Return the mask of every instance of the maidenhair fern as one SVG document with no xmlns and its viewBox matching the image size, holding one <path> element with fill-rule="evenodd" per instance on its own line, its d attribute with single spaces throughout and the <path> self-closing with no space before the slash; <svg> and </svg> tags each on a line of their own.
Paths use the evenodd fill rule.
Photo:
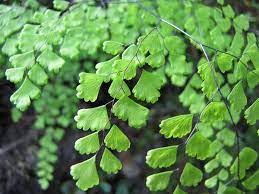
<svg viewBox="0 0 259 194">
<path fill-rule="evenodd" d="M 255 190 L 258 185 L 258 170 L 253 172 L 249 168 L 255 168 L 258 152 L 241 140 L 239 121 L 245 119 L 251 130 L 257 130 L 256 123 L 259 119 L 259 99 L 253 92 L 259 83 L 258 62 L 259 51 L 255 34 L 249 32 L 249 17 L 243 14 L 238 15 L 233 8 L 222 0 L 218 0 L 218 5 L 214 7 L 208 6 L 198 1 L 163 0 L 146 2 L 108 1 L 107 8 L 83 1 L 71 3 L 55 0 L 54 5 L 55 9 L 38 9 L 33 13 L 30 7 L 26 9 L 16 6 L 14 11 L 9 6 L 0 6 L 0 12 L 8 18 L 8 22 L 0 19 L 2 52 L 9 57 L 9 66 L 5 73 L 8 80 L 16 84 L 19 88 L 11 97 L 11 101 L 22 111 L 26 110 L 32 101 L 39 97 L 43 86 L 69 63 L 70 67 L 77 64 L 72 63 L 90 56 L 96 60 L 96 72 L 91 72 L 87 69 L 79 74 L 79 84 L 76 88 L 78 98 L 88 102 L 97 102 L 105 92 L 102 85 L 108 86 L 107 91 L 111 99 L 98 105 L 80 109 L 75 117 L 77 128 L 88 133 L 75 142 L 75 149 L 81 154 L 89 155 L 88 159 L 72 166 L 70 172 L 78 187 L 83 190 L 87 190 L 100 183 L 99 173 L 101 169 L 108 174 L 117 174 L 124 166 L 117 154 L 130 148 L 131 142 L 120 123 L 123 121 L 133 128 L 144 130 L 149 120 L 152 105 L 158 101 L 163 94 L 161 90 L 165 84 L 180 88 L 179 100 L 186 109 L 182 114 L 172 114 L 165 116 L 157 127 L 160 134 L 171 141 L 170 145 L 153 148 L 147 152 L 146 164 L 153 169 L 146 179 L 146 185 L 150 191 L 162 191 L 169 190 L 175 194 L 184 192 L 203 183 L 209 192 L 225 193 L 239 193 Z M 70 90 L 66 88 L 68 95 L 59 93 L 57 88 L 57 106 L 50 110 L 50 114 L 54 119 L 48 115 L 35 121 L 38 128 L 58 124 L 64 127 L 71 125 L 71 110 L 66 117 L 62 109 L 74 108 L 63 106 L 64 101 L 71 97 Z M 52 177 L 52 165 L 55 161 L 54 156 L 52 161 L 43 161 L 39 165 L 40 184 L 46 189 Z M 51 128 L 42 139 L 40 152 L 52 156 L 55 150 L 48 146 L 55 145 L 55 135 L 48 132 L 56 129 Z M 48 96 L 35 102 L 35 109 L 39 112 L 44 112 L 45 103 L 54 99 Z M 173 175 L 178 181 L 172 186 L 171 178 Z M 48 85 L 44 88 L 42 96 L 48 89 Z M 40 161 L 46 159 L 39 154 Z M 180 153 L 187 159 L 181 160 Z M 73 106 L 77 100 L 68 103 Z M 200 165 L 203 160 L 204 167 Z"/>
</svg>

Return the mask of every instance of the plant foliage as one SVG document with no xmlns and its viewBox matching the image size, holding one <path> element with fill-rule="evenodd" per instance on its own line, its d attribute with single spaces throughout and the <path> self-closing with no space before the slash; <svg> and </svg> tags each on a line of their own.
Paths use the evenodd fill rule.
<svg viewBox="0 0 259 194">
<path fill-rule="evenodd" d="M 65 1 L 54 0 L 54 9 L 42 9 L 29 5 L 25 7 L 0 5 L 0 13 L 5 16 L 0 18 L 0 41 L 2 52 L 9 60 L 5 74 L 7 79 L 16 84 L 17 89 L 10 99 L 19 110 L 25 111 L 34 99 L 42 97 L 34 103 L 35 109 L 40 115 L 35 124 L 37 128 L 59 125 L 64 128 L 72 125 L 72 116 L 76 110 L 77 100 L 71 96 L 93 103 L 106 93 L 102 86 L 108 85 L 107 94 L 113 99 L 100 105 L 93 104 L 89 107 L 80 109 L 75 117 L 77 128 L 87 132 L 87 135 L 75 141 L 75 149 L 81 154 L 91 155 L 88 159 L 72 166 L 70 173 L 80 189 L 87 190 L 99 184 L 100 169 L 109 174 L 117 174 L 124 166 L 117 154 L 130 148 L 131 142 L 123 130 L 123 120 L 131 127 L 144 130 L 150 118 L 152 106 L 164 95 L 161 91 L 166 84 L 181 89 L 179 100 L 186 109 L 180 113 L 172 113 L 161 120 L 159 133 L 174 144 L 149 150 L 146 157 L 147 165 L 159 171 L 147 176 L 146 185 L 150 191 L 163 191 L 171 188 L 171 176 L 177 176 L 179 185 L 175 184 L 173 193 L 185 193 L 185 189 L 203 184 L 209 191 L 221 194 L 246 192 L 258 188 L 258 170 L 251 173 L 250 168 L 256 169 L 257 153 L 252 147 L 244 146 L 240 136 L 241 130 L 238 124 L 244 118 L 252 131 L 257 131 L 256 124 L 259 119 L 259 99 L 253 92 L 259 83 L 259 66 L 258 61 L 259 51 L 255 34 L 249 32 L 249 17 L 244 14 L 238 15 L 230 5 L 221 0 L 214 6 L 209 6 L 200 1 L 170 1 L 164 0 L 143 2 L 109 1 L 106 8 L 82 1 L 77 1 L 71 4 Z M 38 177 L 42 188 L 47 188 L 52 176 L 53 164 L 56 160 L 56 143 L 61 140 L 60 130 L 50 127 L 40 141 Z M 71 69 L 81 66 L 77 62 L 87 57 L 94 57 L 96 71 L 91 71 L 84 64 L 84 71 L 79 74 L 79 84 L 76 88 L 76 96 L 71 89 L 75 86 L 73 75 L 69 75 Z M 57 80 L 67 66 L 68 71 L 57 85 L 51 84 L 51 80 Z M 61 85 L 68 80 L 72 83 L 65 90 Z M 185 153 L 186 160 L 181 160 L 178 153 Z M 193 50 L 196 60 L 190 55 L 189 50 Z M 204 161 L 204 168 L 198 164 L 200 160 Z M 79 73 L 79 68 L 72 72 Z M 119 124 L 113 120 L 120 120 Z M 44 109 L 56 105 L 50 109 Z M 185 148 L 185 152 L 179 151 Z"/>
</svg>

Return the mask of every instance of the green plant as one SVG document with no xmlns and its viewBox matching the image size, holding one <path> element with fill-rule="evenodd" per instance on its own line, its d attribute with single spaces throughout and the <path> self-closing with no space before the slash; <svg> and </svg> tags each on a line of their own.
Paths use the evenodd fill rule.
<svg viewBox="0 0 259 194">
<path fill-rule="evenodd" d="M 54 129 L 57 124 L 64 128 L 72 124 L 72 116 L 78 101 L 72 97 L 75 80 L 63 88 L 67 73 L 59 73 L 65 77 L 56 77 L 57 73 L 68 67 L 68 73 L 72 72 L 76 74 L 80 71 L 78 62 L 88 57 L 97 62 L 96 72 L 88 71 L 79 74 L 80 80 L 77 89 L 77 97 L 87 102 L 95 102 L 101 94 L 107 94 L 99 88 L 104 84 L 109 86 L 107 92 L 111 99 L 99 106 L 79 110 L 75 118 L 78 129 L 91 132 L 76 141 L 75 148 L 80 154 L 92 155 L 88 159 L 71 167 L 71 173 L 78 187 L 85 190 L 99 184 L 99 167 L 108 174 L 117 174 L 124 166 L 114 152 L 128 151 L 131 144 L 122 127 L 112 121 L 116 119 L 127 122 L 130 127 L 138 129 L 143 127 L 147 124 L 153 104 L 159 101 L 161 90 L 164 86 L 170 85 L 182 89 L 178 100 L 189 110 L 179 115 L 169 115 L 161 121 L 159 133 L 166 138 L 181 141 L 180 145 L 175 143 L 147 151 L 146 164 L 157 171 L 147 177 L 146 186 L 152 191 L 166 190 L 171 183 L 171 176 L 176 176 L 179 181 L 173 184 L 175 193 L 185 193 L 183 190 L 200 185 L 203 179 L 207 190 L 222 193 L 239 193 L 255 190 L 258 184 L 258 170 L 253 173 L 249 170 L 257 160 L 257 153 L 250 145 L 245 145 L 241 138 L 240 120 L 245 119 L 251 131 L 255 131 L 259 113 L 259 100 L 253 93 L 259 82 L 259 66 L 258 61 L 259 53 L 256 36 L 249 31 L 249 17 L 243 14 L 237 16 L 230 5 L 226 5 L 223 0 L 218 0 L 218 5 L 214 7 L 205 5 L 199 1 L 132 1 L 109 1 L 107 9 L 96 6 L 95 2 L 81 1 L 73 3 L 57 0 L 53 2 L 55 10 L 40 8 L 28 8 L 1 6 L 0 13 L 5 14 L 7 21 L 0 20 L 3 47 L 2 51 L 9 56 L 11 67 L 6 72 L 7 79 L 19 85 L 19 89 L 12 95 L 11 100 L 20 110 L 25 111 L 33 100 L 39 97 L 42 86 L 47 84 L 47 80 L 62 80 L 54 84 L 47 85 L 43 91 L 42 98 L 34 103 L 35 110 L 40 114 L 36 122 L 36 128 L 50 127 L 41 141 L 41 153 L 55 157 L 55 150 L 50 150 L 47 145 L 54 145 L 61 137 L 55 140 Z M 45 165 L 39 164 L 39 176 L 42 187 L 47 189 L 53 169 L 52 165 L 56 160 L 46 161 L 39 153 L 39 157 Z M 179 154 L 184 155 L 186 164 L 181 168 Z M 45 106 L 51 106 L 50 115 L 45 113 Z M 63 99 L 71 99 L 67 106 L 63 106 Z M 199 161 L 204 161 L 204 171 L 199 164 Z M 69 109 L 65 115 L 59 109 Z M 106 54 L 100 50 L 101 45 Z"/>
</svg>

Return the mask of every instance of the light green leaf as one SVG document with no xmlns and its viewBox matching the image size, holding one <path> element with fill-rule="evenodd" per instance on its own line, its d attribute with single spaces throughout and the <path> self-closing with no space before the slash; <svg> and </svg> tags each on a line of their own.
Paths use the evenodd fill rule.
<svg viewBox="0 0 259 194">
<path fill-rule="evenodd" d="M 128 120 L 129 126 L 136 128 L 140 128 L 146 125 L 146 121 L 148 117 L 149 113 L 149 109 L 135 102 L 126 96 L 124 96 L 115 103 L 112 109 L 112 111 L 116 117 L 117 116 L 120 119 L 124 121 Z"/>
<path fill-rule="evenodd" d="M 163 64 L 164 66 L 165 60 L 164 54 L 163 50 L 161 51 L 160 51 L 151 55 L 149 55 L 146 59 L 146 63 L 147 63 L 153 68 L 158 68 L 162 66 Z"/>
<path fill-rule="evenodd" d="M 242 81 L 241 81 L 239 82 L 238 82 L 232 90 L 230 94 L 229 93 L 228 98 L 229 102 L 230 100 L 231 108 L 234 110 L 239 113 L 240 112 L 241 112 L 246 105 L 247 103 L 247 99 L 245 94 L 244 91 L 242 83 Z"/>
<path fill-rule="evenodd" d="M 227 71 L 228 71 L 232 69 L 233 57 L 227 54 L 221 53 L 223 54 L 221 54 L 217 57 L 217 61 L 220 71 L 224 73 Z"/>
<path fill-rule="evenodd" d="M 34 52 L 32 51 L 31 51 L 24 53 L 15 55 L 9 58 L 10 63 L 14 66 L 12 67 L 19 67 L 30 68 L 33 64 L 34 66 L 35 61 Z"/>
<path fill-rule="evenodd" d="M 159 90 L 163 84 L 163 80 L 158 76 L 156 74 L 148 72 L 144 70 L 143 70 L 140 78 L 137 83 L 133 89 L 134 96 L 138 99 L 143 101 L 145 100 L 148 102 L 155 103 L 158 99 L 160 97 L 160 93 Z"/>
<path fill-rule="evenodd" d="M 79 139 L 75 142 L 75 150 L 76 150 L 81 154 L 86 154 L 95 153 L 100 149 L 100 145 L 99 141 L 98 132 L 95 132 L 91 134 L 86 136 Z"/>
<path fill-rule="evenodd" d="M 54 8 L 58 9 L 56 10 L 62 10 L 60 11 L 66 10 L 69 5 L 69 2 L 64 0 L 54 0 L 53 2 Z"/>
<path fill-rule="evenodd" d="M 220 5 L 224 5 L 224 0 L 217 0 L 217 1 Z"/>
<path fill-rule="evenodd" d="M 190 132 L 192 128 L 192 124 L 193 116 L 192 114 L 184 114 L 186 115 L 181 115 L 169 118 L 162 121 L 160 125 L 159 125 L 161 129 L 159 132 L 165 136 L 167 138 L 169 138 L 173 136 L 174 138 L 178 137 L 182 137 L 184 136 Z"/>
<path fill-rule="evenodd" d="M 135 64 L 137 65 L 135 66 L 142 66 L 145 62 L 145 55 L 141 52 L 143 51 L 139 50 L 139 46 L 138 46 L 134 44 L 131 45 L 124 51 L 122 55 L 122 59 L 129 61 L 133 61 L 130 63 Z"/>
<path fill-rule="evenodd" d="M 255 124 L 258 119 L 259 121 L 259 97 L 251 106 L 246 109 L 245 113 L 245 117 L 247 121 L 248 124 L 253 125 Z"/>
<path fill-rule="evenodd" d="M 27 109 L 31 102 L 31 100 L 36 99 L 40 96 L 40 89 L 37 87 L 26 77 L 23 83 L 20 87 L 10 98 L 11 102 L 13 102 L 19 110 L 24 111 Z"/>
<path fill-rule="evenodd" d="M 238 56 L 241 54 L 242 49 L 244 46 L 244 39 L 243 35 L 239 32 L 241 30 L 237 31 L 232 41 L 230 48 L 231 53 Z"/>
<path fill-rule="evenodd" d="M 227 187 L 223 193 L 224 194 L 244 194 L 244 193 L 240 191 L 240 190 L 234 187 Z"/>
<path fill-rule="evenodd" d="M 149 189 L 151 191 L 160 191 L 165 190 L 168 186 L 170 179 L 171 176 L 173 172 L 171 171 L 167 171 L 165 172 L 164 172 L 153 174 L 147 177 L 146 181 L 146 185 Z"/>
<path fill-rule="evenodd" d="M 200 160 L 204 160 L 210 156 L 210 147 L 211 141 L 205 137 L 199 132 L 196 132 L 189 140 L 186 146 L 186 153 L 190 156 L 195 157 Z"/>
<path fill-rule="evenodd" d="M 17 53 L 18 49 L 17 47 L 18 43 L 17 38 L 8 38 L 2 48 L 2 51 L 3 53 L 9 55 L 7 56 L 11 56 Z"/>
<path fill-rule="evenodd" d="M 130 89 L 129 88 L 125 82 L 120 78 L 114 78 L 110 86 L 108 91 L 111 97 L 112 96 L 114 98 L 119 99 L 123 97 L 125 94 L 125 96 L 129 96 L 131 93 Z"/>
<path fill-rule="evenodd" d="M 143 36 L 139 38 L 140 50 L 144 53 L 148 52 L 148 51 L 152 54 L 156 53 L 162 50 L 163 50 L 163 46 L 161 38 L 158 32 L 152 32 L 152 33 L 145 36 Z"/>
<path fill-rule="evenodd" d="M 168 147 L 163 147 L 150 150 L 147 152 L 146 161 L 146 162 L 150 167 L 155 168 L 159 168 L 168 167 L 174 164 L 176 161 L 177 150 L 178 146 L 166 146 Z"/>
<path fill-rule="evenodd" d="M 222 166 L 227 167 L 229 167 L 230 166 L 233 159 L 233 158 L 228 152 L 223 149 L 216 155 L 216 159 L 220 162 Z"/>
<path fill-rule="evenodd" d="M 174 194 L 186 194 L 188 193 L 184 192 L 182 189 L 181 190 L 179 186 L 177 186 L 173 193 Z"/>
<path fill-rule="evenodd" d="M 212 188 L 216 186 L 218 181 L 218 179 L 217 175 L 214 176 L 206 180 L 205 181 L 205 185 L 206 187 L 211 189 Z"/>
<path fill-rule="evenodd" d="M 35 83 L 38 85 L 44 85 L 46 84 L 48 80 L 48 76 L 44 70 L 40 65 L 36 64 L 34 64 L 28 73 L 29 78 Z"/>
<path fill-rule="evenodd" d="M 89 129 L 92 131 L 99 131 L 105 129 L 109 129 L 110 127 L 110 123 L 106 108 L 106 106 L 99 106 L 99 107 L 84 109 L 79 110 L 77 114 L 77 116 L 75 116 L 75 120 L 77 123 L 77 128 L 85 130 L 85 131 Z"/>
<path fill-rule="evenodd" d="M 217 159 L 215 158 L 211 160 L 207 163 L 206 164 L 204 167 L 205 171 L 208 173 L 210 173 L 215 169 L 219 167 L 219 163 Z"/>
<path fill-rule="evenodd" d="M 245 30 L 245 31 L 249 29 L 249 20 L 248 16 L 242 14 L 238 16 L 233 20 L 235 28 L 235 29 L 240 31 L 241 30 Z"/>
<path fill-rule="evenodd" d="M 97 99 L 100 88 L 104 80 L 104 77 L 100 75 L 98 75 L 94 73 L 85 73 L 83 72 L 79 74 L 80 79 L 79 82 L 80 83 L 77 87 L 76 89 L 77 91 L 77 97 L 81 99 L 83 99 L 87 102 L 89 101 L 93 102 Z"/>
<path fill-rule="evenodd" d="M 126 135 L 115 125 L 113 125 L 109 132 L 106 136 L 104 140 L 105 145 L 109 148 L 113 150 L 117 150 L 119 152 L 128 150 L 130 147 L 130 141 Z"/>
<path fill-rule="evenodd" d="M 224 145 L 217 139 L 216 139 L 211 143 L 210 147 L 211 147 L 210 151 L 211 150 L 210 156 L 214 156 L 222 149 Z"/>
<path fill-rule="evenodd" d="M 210 102 L 202 112 L 200 117 L 202 122 L 207 123 L 213 123 L 218 121 L 222 121 L 226 118 L 227 112 L 227 110 L 225 104 L 222 102 Z"/>
<path fill-rule="evenodd" d="M 115 55 L 122 51 L 123 47 L 123 44 L 118 42 L 112 41 L 105 41 L 103 44 L 103 50 L 107 53 L 114 55 Z"/>
<path fill-rule="evenodd" d="M 18 83 L 18 82 L 22 81 L 24 74 L 25 68 L 23 67 L 16 67 L 18 68 L 13 68 L 7 69 L 5 73 L 7 80 L 8 80 L 14 83 Z"/>
<path fill-rule="evenodd" d="M 213 73 L 210 68 L 209 64 L 207 63 L 205 59 L 202 58 L 199 63 L 198 70 L 198 72 L 203 81 L 201 87 L 202 85 L 202 90 L 206 96 L 210 99 L 214 93 L 216 91 L 217 87 L 214 80 Z"/>
<path fill-rule="evenodd" d="M 249 147 L 244 147 L 239 154 L 239 175 L 241 179 L 245 177 L 246 171 L 247 170 L 256 162 L 258 155 L 258 153 L 256 151 Z M 234 174 L 237 178 L 238 168 L 238 159 L 237 157 L 235 161 L 232 165 L 230 169 L 231 174 Z"/>
<path fill-rule="evenodd" d="M 221 169 L 219 173 L 218 174 L 218 178 L 222 181 L 226 181 L 228 179 L 229 175 L 228 171 L 224 169 Z"/>
<path fill-rule="evenodd" d="M 227 146 L 231 147 L 232 146 L 235 144 L 235 134 L 234 132 L 229 130 L 229 129 L 226 128 L 217 133 L 217 139 L 219 140 Z"/>
<path fill-rule="evenodd" d="M 244 181 L 241 183 L 243 184 L 245 188 L 251 191 L 251 190 L 255 190 L 259 184 L 259 170 L 257 170 L 257 171 Z"/>
<path fill-rule="evenodd" d="M 39 56 L 37 59 L 37 62 L 39 62 L 39 64 L 46 68 L 48 68 L 49 71 L 53 71 L 53 72 L 57 73 L 64 64 L 65 62 L 64 60 L 52 51 L 49 49 L 45 49 Z"/>
<path fill-rule="evenodd" d="M 137 64 L 133 62 L 135 61 L 123 59 L 118 59 L 120 60 L 116 60 L 113 64 L 113 71 L 116 72 L 118 78 L 119 76 L 122 79 L 130 80 L 136 76 Z"/>
<path fill-rule="evenodd" d="M 107 172 L 109 174 L 117 174 L 119 170 L 123 169 L 122 168 L 122 165 L 120 161 L 117 157 L 113 155 L 113 153 L 106 148 L 105 148 L 104 152 L 102 156 L 102 158 L 100 162 L 100 167 L 101 167 L 103 171 Z"/>
<path fill-rule="evenodd" d="M 181 184 L 185 186 L 197 186 L 198 184 L 202 179 L 203 174 L 201 170 L 194 166 L 190 163 L 186 163 L 186 164 L 181 175 L 180 180 Z"/>
<path fill-rule="evenodd" d="M 234 18 L 235 14 L 235 13 L 230 5 L 228 5 L 222 8 L 223 10 L 223 12 L 225 16 L 230 18 Z"/>
<path fill-rule="evenodd" d="M 95 161 L 96 163 L 96 159 L 94 155 L 93 157 L 83 162 L 71 166 L 70 174 L 71 174 L 74 180 L 77 180 L 76 185 L 81 189 L 85 191 L 94 186 L 99 184 L 99 177 L 97 171 Z"/>
<path fill-rule="evenodd" d="M 111 79 L 110 78 L 113 74 L 113 67 L 112 67 L 114 62 L 118 59 L 119 59 L 119 56 L 115 56 L 115 57 L 107 61 L 103 62 L 97 63 L 95 67 L 96 69 L 96 74 L 101 75 L 105 77 L 105 82 L 107 82 Z"/>
<path fill-rule="evenodd" d="M 177 36 L 169 35 L 171 36 L 166 36 L 164 39 L 164 43 L 166 48 L 169 52 L 171 54 L 175 54 L 179 55 L 181 54 L 185 54 L 185 52 L 186 46 L 183 40 L 178 36 Z"/>
</svg>

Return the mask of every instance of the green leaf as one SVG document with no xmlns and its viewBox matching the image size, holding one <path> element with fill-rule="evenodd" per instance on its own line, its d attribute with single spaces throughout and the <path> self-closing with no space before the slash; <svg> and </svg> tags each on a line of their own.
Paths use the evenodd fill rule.
<svg viewBox="0 0 259 194">
<path fill-rule="evenodd" d="M 210 102 L 202 112 L 200 117 L 202 122 L 207 123 L 213 123 L 218 121 L 222 121 L 226 118 L 227 112 L 227 110 L 225 104 L 222 102 Z"/>
<path fill-rule="evenodd" d="M 146 121 L 148 117 L 149 113 L 149 109 L 135 102 L 128 97 L 127 96 L 123 96 L 125 97 L 120 98 L 114 105 L 112 109 L 112 113 L 113 112 L 115 116 L 124 121 L 128 120 L 129 126 L 136 128 L 140 128 L 146 125 Z"/>
<path fill-rule="evenodd" d="M 165 46 L 167 50 L 168 50 L 170 54 L 175 54 L 179 55 L 181 54 L 185 54 L 186 45 L 185 44 L 183 40 L 179 37 L 178 36 L 174 36 L 170 35 L 171 36 L 166 36 L 164 39 Z"/>
<path fill-rule="evenodd" d="M 115 125 L 113 125 L 109 132 L 106 136 L 104 140 L 105 145 L 109 148 L 113 150 L 117 150 L 119 152 L 128 150 L 130 147 L 130 141 L 126 135 Z"/>
<path fill-rule="evenodd" d="M 80 99 L 84 99 L 86 103 L 87 102 L 89 101 L 93 102 L 96 101 L 101 86 L 104 80 L 104 77 L 100 75 L 98 75 L 94 73 L 85 73 L 83 72 L 79 74 L 80 79 L 79 82 L 80 83 L 77 87 L 76 89 L 77 91 L 77 97 Z"/>
<path fill-rule="evenodd" d="M 160 93 L 159 91 L 162 85 L 163 85 L 163 81 L 160 77 L 153 73 L 148 72 L 144 70 L 143 70 L 140 78 L 137 83 L 133 89 L 134 96 L 138 99 L 143 101 L 145 100 L 148 102 L 155 103 L 158 99 L 160 97 Z"/>
<path fill-rule="evenodd" d="M 110 78 L 113 74 L 113 67 L 112 67 L 114 62 L 119 59 L 119 56 L 115 56 L 115 57 L 107 61 L 103 62 L 97 63 L 95 67 L 96 69 L 96 74 L 101 75 L 105 77 L 105 82 L 107 82 L 111 79 Z"/>
<path fill-rule="evenodd" d="M 206 164 L 204 167 L 206 172 L 208 173 L 212 173 L 211 172 L 219 167 L 219 163 L 217 159 L 215 159 L 215 158 L 211 160 L 207 163 Z"/>
<path fill-rule="evenodd" d="M 230 18 L 234 18 L 235 14 L 235 13 L 230 5 L 228 5 L 222 8 L 223 10 L 223 12 L 225 16 Z"/>
<path fill-rule="evenodd" d="M 234 187 L 227 187 L 223 193 L 224 194 L 243 194 L 243 192 L 242 192 L 238 189 Z"/>
<path fill-rule="evenodd" d="M 135 64 L 137 66 L 142 66 L 144 64 L 145 60 L 145 56 L 139 48 L 140 47 L 134 44 L 131 45 L 124 51 L 122 55 L 122 59 L 129 61 L 131 61 L 131 64 Z"/>
<path fill-rule="evenodd" d="M 238 16 L 233 20 L 235 28 L 235 29 L 240 31 L 241 30 L 245 30 L 246 32 L 249 28 L 249 18 L 245 15 L 242 14 Z"/>
<path fill-rule="evenodd" d="M 203 174 L 201 170 L 194 166 L 190 163 L 186 163 L 186 164 L 181 175 L 180 180 L 181 184 L 185 186 L 197 186 L 198 184 L 202 179 Z"/>
<path fill-rule="evenodd" d="M 213 141 L 210 146 L 211 147 L 210 151 L 211 149 L 211 154 L 209 155 L 214 156 L 223 148 L 224 145 L 217 139 Z"/>
<path fill-rule="evenodd" d="M 196 132 L 189 140 L 186 146 L 186 153 L 190 156 L 195 157 L 200 160 L 204 160 L 210 156 L 210 147 L 211 141 L 205 137 L 199 132 Z"/>
<path fill-rule="evenodd" d="M 217 61 L 220 71 L 224 73 L 227 71 L 228 71 L 232 69 L 233 57 L 227 54 L 223 53 L 221 54 L 217 57 Z"/>
<path fill-rule="evenodd" d="M 217 133 L 217 139 L 219 140 L 227 146 L 231 147 L 232 146 L 235 144 L 235 134 L 234 132 L 229 130 L 229 129 L 226 128 Z"/>
<path fill-rule="evenodd" d="M 35 62 L 34 53 L 33 51 L 31 51 L 24 53 L 15 55 L 9 58 L 10 63 L 16 68 L 16 67 L 20 67 L 29 68 L 33 65 L 34 65 Z"/>
<path fill-rule="evenodd" d="M 102 156 L 102 158 L 100 162 L 100 167 L 101 167 L 103 171 L 107 172 L 109 174 L 117 174 L 119 170 L 123 169 L 122 168 L 122 165 L 120 161 L 117 157 L 113 155 L 113 153 L 106 148 L 105 148 L 104 152 Z"/>
<path fill-rule="evenodd" d="M 98 132 L 96 132 L 86 136 L 79 139 L 75 142 L 75 150 L 76 150 L 81 154 L 86 154 L 95 153 L 100 149 L 100 145 L 99 141 Z"/>
<path fill-rule="evenodd" d="M 24 74 L 25 68 L 23 67 L 16 67 L 18 68 L 13 68 L 7 69 L 5 73 L 7 80 L 8 80 L 14 83 L 18 83 L 18 82 L 22 81 Z"/>
<path fill-rule="evenodd" d="M 162 50 L 163 50 L 163 46 L 162 41 L 158 32 L 153 32 L 145 36 L 143 36 L 139 38 L 140 50 L 144 53 L 146 53 L 148 51 L 152 54 L 156 53 Z"/>
<path fill-rule="evenodd" d="M 29 78 L 35 83 L 38 85 L 42 86 L 43 85 L 47 84 L 48 78 L 48 76 L 44 70 L 40 65 L 36 64 L 34 64 L 28 73 Z"/>
<path fill-rule="evenodd" d="M 192 124 L 193 116 L 192 114 L 184 114 L 186 115 L 181 115 L 169 118 L 162 121 L 160 125 L 159 125 L 161 129 L 159 132 L 165 136 L 167 138 L 169 138 L 173 136 L 174 138 L 179 137 L 179 138 L 184 136 L 190 132 L 192 128 Z"/>
<path fill-rule="evenodd" d="M 247 170 L 256 162 L 258 155 L 258 153 L 256 151 L 249 147 L 244 147 L 239 154 L 239 175 L 241 179 L 245 177 L 246 171 Z M 238 168 L 238 159 L 237 157 L 235 161 L 232 165 L 230 169 L 231 174 L 234 174 L 237 178 Z"/>
<path fill-rule="evenodd" d="M 220 5 L 224 5 L 224 0 L 217 0 L 217 1 Z"/>
<path fill-rule="evenodd" d="M 257 170 L 257 171 L 244 181 L 241 183 L 243 184 L 245 188 L 251 191 L 251 190 L 255 190 L 259 184 L 259 170 Z"/>
<path fill-rule="evenodd" d="M 240 112 L 243 110 L 247 103 L 247 99 L 245 94 L 244 91 L 242 83 L 242 81 L 241 81 L 239 82 L 238 82 L 232 90 L 230 94 L 229 93 L 228 98 L 229 102 L 230 100 L 231 108 L 234 110 L 239 113 Z"/>
<path fill-rule="evenodd" d="M 253 125 L 255 124 L 258 119 L 259 121 L 259 97 L 251 106 L 246 109 L 245 113 L 245 117 L 247 121 L 248 124 Z"/>
<path fill-rule="evenodd" d="M 229 167 L 230 166 L 233 159 L 233 158 L 228 152 L 223 149 L 216 155 L 216 159 L 220 162 L 222 166 L 227 167 Z"/>
<path fill-rule="evenodd" d="M 255 42 L 253 45 L 249 47 L 249 49 L 244 51 L 244 55 L 245 53 L 246 52 L 249 57 L 249 58 L 252 62 L 255 69 L 257 70 L 259 67 L 259 63 L 258 59 L 259 55 L 259 50 L 256 44 Z"/>
<path fill-rule="evenodd" d="M 60 70 L 60 68 L 64 65 L 65 61 L 60 57 L 52 51 L 48 49 L 45 49 L 39 56 L 37 59 L 37 62 L 41 65 L 46 68 L 51 72 L 52 71 L 56 73 Z"/>
<path fill-rule="evenodd" d="M 233 39 L 230 47 L 230 52 L 231 50 L 232 54 L 239 56 L 241 53 L 242 49 L 244 46 L 244 38 L 242 34 L 238 31 L 237 31 Z"/>
<path fill-rule="evenodd" d="M 206 96 L 210 99 L 213 95 L 217 88 L 216 84 L 214 80 L 213 73 L 210 68 L 209 64 L 207 63 L 205 59 L 202 58 L 199 63 L 200 65 L 198 67 L 198 72 L 203 81 L 201 87 L 202 85 L 202 90 Z"/>
<path fill-rule="evenodd" d="M 123 47 L 123 44 L 118 42 L 112 41 L 105 41 L 103 44 L 103 50 L 107 53 L 114 55 L 115 55 L 122 51 Z"/>
<path fill-rule="evenodd" d="M 173 194 L 186 194 L 188 193 L 184 192 L 182 189 L 181 190 L 179 186 L 177 186 L 174 191 Z"/>
<path fill-rule="evenodd" d="M 77 180 L 76 185 L 81 189 L 85 191 L 94 186 L 99 184 L 99 177 L 97 171 L 95 161 L 96 163 L 96 159 L 94 155 L 93 157 L 83 162 L 71 166 L 70 174 L 71 174 L 74 180 Z"/>
<path fill-rule="evenodd" d="M 114 62 L 113 65 L 114 70 L 112 70 L 118 74 L 116 75 L 122 79 L 130 80 L 136 76 L 137 64 L 133 62 L 135 61 L 123 59 L 119 59 Z"/>
<path fill-rule="evenodd" d="M 170 179 L 171 176 L 173 172 L 171 171 L 167 171 L 165 172 L 164 172 L 153 174 L 147 177 L 146 181 L 146 185 L 149 189 L 151 191 L 160 191 L 165 190 L 168 186 Z"/>
<path fill-rule="evenodd" d="M 110 86 L 108 91 L 111 97 L 112 96 L 114 98 L 119 99 L 123 97 L 125 94 L 125 96 L 129 96 L 131 93 L 130 89 L 129 88 L 125 82 L 120 78 L 114 78 Z"/>
<path fill-rule="evenodd" d="M 23 83 L 20 87 L 10 98 L 11 102 L 13 102 L 19 110 L 24 111 L 27 109 L 31 102 L 31 100 L 37 99 L 40 95 L 40 89 L 37 87 L 26 77 Z"/>
<path fill-rule="evenodd" d="M 110 123 L 108 115 L 106 108 L 106 106 L 99 106 L 99 107 L 84 109 L 79 110 L 77 114 L 77 116 L 75 116 L 75 120 L 77 123 L 77 128 L 85 130 L 85 131 L 89 129 L 92 131 L 99 131 L 105 129 L 109 129 L 110 127 Z"/>
<path fill-rule="evenodd" d="M 228 179 L 229 175 L 228 171 L 224 169 L 221 169 L 219 173 L 218 174 L 218 178 L 222 181 L 226 181 Z"/>
<path fill-rule="evenodd" d="M 214 176 L 206 180 L 205 181 L 205 185 L 206 187 L 211 189 L 212 188 L 216 186 L 218 181 L 218 179 L 217 175 Z"/>
<path fill-rule="evenodd" d="M 160 51 L 151 55 L 149 55 L 146 59 L 146 63 L 147 63 L 153 68 L 158 68 L 165 64 L 165 59 L 163 50 L 161 51 Z"/>
<path fill-rule="evenodd" d="M 3 53 L 9 55 L 7 56 L 11 56 L 17 53 L 18 49 L 17 47 L 18 43 L 17 38 L 8 38 L 2 48 L 2 51 Z"/>
<path fill-rule="evenodd" d="M 166 146 L 168 147 L 163 147 L 150 150 L 147 152 L 146 161 L 146 162 L 150 167 L 155 168 L 161 168 L 168 167 L 174 164 L 176 161 L 177 150 L 178 146 Z"/>
<path fill-rule="evenodd" d="M 69 5 L 69 2 L 64 0 L 54 0 L 53 2 L 54 8 L 55 8 L 62 11 L 66 10 Z"/>
</svg>

